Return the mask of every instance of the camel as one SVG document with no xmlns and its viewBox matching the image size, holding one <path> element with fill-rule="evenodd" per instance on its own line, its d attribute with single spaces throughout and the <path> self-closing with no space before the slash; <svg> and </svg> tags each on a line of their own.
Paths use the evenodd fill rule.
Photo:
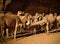
<svg viewBox="0 0 60 44">
<path fill-rule="evenodd" d="M 53 24 L 54 23 L 56 19 L 53 15 L 53 14 L 50 13 L 49 15 L 45 15 L 42 20 L 34 23 L 35 22 L 31 23 L 31 24 L 28 28 L 36 25 L 40 25 L 38 24 L 42 25 L 46 24 L 47 35 L 49 32 L 49 27 L 48 29 L 49 24 Z"/>
<path fill-rule="evenodd" d="M 57 26 L 59 26 L 60 24 L 60 15 L 58 16 L 57 17 Z"/>
<path fill-rule="evenodd" d="M 2 30 L 0 31 L 3 32 L 1 31 L 4 30 L 5 31 L 7 35 L 6 36 L 7 39 L 8 35 L 9 34 L 13 34 L 14 32 L 14 38 L 16 38 L 16 33 L 18 24 L 21 23 L 22 23 L 19 17 L 18 15 L 17 17 L 17 15 L 10 12 L 7 13 L 4 13 L 6 14 L 2 13 L 3 14 L 5 15 L 1 16 L 0 15 L 0 27 L 3 28 L 1 26 L 4 26 L 4 29 L 0 29 Z M 0 34 L 3 36 L 4 33 L 3 33 Z M 7 33 L 7 31 L 8 31 L 8 32 Z"/>
</svg>

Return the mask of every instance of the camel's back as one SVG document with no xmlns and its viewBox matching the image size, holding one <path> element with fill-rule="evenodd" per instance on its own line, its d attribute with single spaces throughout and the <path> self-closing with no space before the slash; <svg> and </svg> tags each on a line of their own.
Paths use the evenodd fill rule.
<svg viewBox="0 0 60 44">
<path fill-rule="evenodd" d="M 51 23 L 55 21 L 56 20 L 54 16 L 51 14 L 49 16 L 48 14 L 48 18 L 47 16 L 49 22 Z"/>
</svg>

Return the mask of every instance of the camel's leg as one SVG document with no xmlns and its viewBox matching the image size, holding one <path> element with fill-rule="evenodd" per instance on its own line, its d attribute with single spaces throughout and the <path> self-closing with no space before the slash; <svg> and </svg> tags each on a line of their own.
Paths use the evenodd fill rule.
<svg viewBox="0 0 60 44">
<path fill-rule="evenodd" d="M 33 33 L 34 34 L 36 34 L 36 30 L 37 32 L 36 28 L 34 28 Z"/>
<path fill-rule="evenodd" d="M 12 39 L 14 37 L 12 32 L 11 35 Z"/>
<path fill-rule="evenodd" d="M 18 22 L 16 20 L 16 24 L 14 34 L 14 39 L 16 39 L 16 35 L 17 29 Z"/>
<path fill-rule="evenodd" d="M 14 39 L 16 39 L 16 30 L 14 31 Z M 16 28 L 15 28 L 16 29 Z"/>
<path fill-rule="evenodd" d="M 1 34 L 2 36 L 0 37 L 4 38 L 4 30 L 2 26 L 1 27 Z"/>
<path fill-rule="evenodd" d="M 42 31 L 44 29 L 42 25 L 41 28 Z"/>
<path fill-rule="evenodd" d="M 48 28 L 49 23 L 47 21 L 46 29 L 48 35 L 49 33 L 49 26 Z"/>
<path fill-rule="evenodd" d="M 6 29 L 6 38 L 10 38 L 8 36 L 8 29 Z"/>
<path fill-rule="evenodd" d="M 4 31 L 1 25 L 1 36 L 0 41 L 3 41 L 4 39 Z"/>
<path fill-rule="evenodd" d="M 51 30 L 51 25 L 49 27 Z"/>
<path fill-rule="evenodd" d="M 16 36 L 17 26 L 17 22 L 16 24 L 14 34 L 14 44 L 16 44 Z"/>
</svg>

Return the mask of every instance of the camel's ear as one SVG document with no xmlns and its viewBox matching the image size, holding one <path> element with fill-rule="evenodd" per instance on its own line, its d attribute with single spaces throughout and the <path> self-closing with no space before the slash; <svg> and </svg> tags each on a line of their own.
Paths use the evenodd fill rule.
<svg viewBox="0 0 60 44">
<path fill-rule="evenodd" d="M 22 11 L 18 11 L 17 15 L 20 16 L 20 14 L 24 14 L 24 12 Z"/>
</svg>

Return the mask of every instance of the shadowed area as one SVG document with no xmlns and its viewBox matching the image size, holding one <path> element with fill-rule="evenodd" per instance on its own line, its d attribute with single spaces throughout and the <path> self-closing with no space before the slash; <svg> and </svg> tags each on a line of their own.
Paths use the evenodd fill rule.
<svg viewBox="0 0 60 44">
<path fill-rule="evenodd" d="M 11 3 L 9 3 L 6 7 L 5 11 L 8 12 L 9 11 L 15 13 L 17 13 L 18 10 L 25 11 L 23 12 L 28 12 L 32 14 L 33 13 L 34 14 L 36 12 L 41 12 L 39 13 L 46 12 L 44 13 L 55 12 L 60 13 L 60 0 L 12 0 Z"/>
</svg>

